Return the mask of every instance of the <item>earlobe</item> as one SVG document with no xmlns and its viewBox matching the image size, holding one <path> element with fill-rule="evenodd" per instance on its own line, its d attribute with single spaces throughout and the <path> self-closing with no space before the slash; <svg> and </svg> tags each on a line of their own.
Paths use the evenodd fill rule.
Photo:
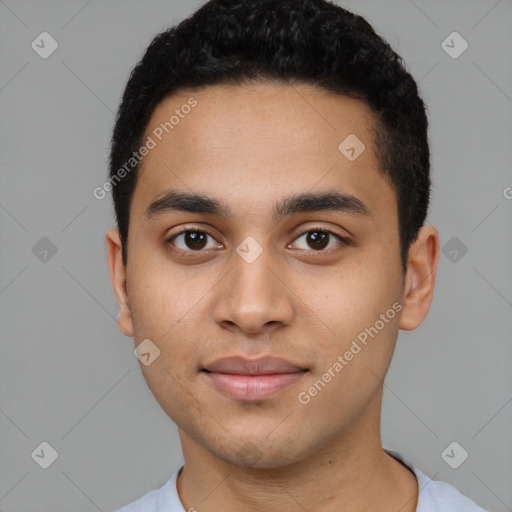
<svg viewBox="0 0 512 512">
<path fill-rule="evenodd" d="M 436 272 L 439 258 L 439 234 L 434 227 L 427 225 L 420 229 L 417 240 L 410 246 L 407 261 L 403 302 L 403 312 L 400 321 L 399 328 L 405 330 L 412 330 L 418 327 L 424 320 L 429 310 L 433 297 L 435 285 Z"/>
<path fill-rule="evenodd" d="M 128 302 L 126 283 L 126 271 L 122 256 L 122 245 L 118 228 L 111 228 L 106 232 L 107 256 L 111 282 L 119 308 L 118 321 L 119 328 L 123 334 L 130 337 L 134 337 L 133 324 Z"/>
</svg>

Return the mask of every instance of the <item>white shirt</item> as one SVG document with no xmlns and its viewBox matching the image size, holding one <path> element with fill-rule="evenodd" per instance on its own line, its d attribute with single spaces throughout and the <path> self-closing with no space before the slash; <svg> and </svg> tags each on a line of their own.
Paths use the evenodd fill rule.
<svg viewBox="0 0 512 512">
<path fill-rule="evenodd" d="M 388 449 L 384 449 L 388 454 L 401 461 L 414 472 L 417 478 L 419 487 L 418 500 L 416 512 L 487 512 L 469 498 L 463 495 L 453 486 L 445 482 L 432 480 L 418 469 L 414 468 L 410 462 L 401 453 Z M 114 512 L 187 512 L 181 502 L 177 492 L 176 482 L 183 466 L 176 470 L 164 486 L 159 489 L 153 490 L 147 493 L 142 497 Z"/>
</svg>

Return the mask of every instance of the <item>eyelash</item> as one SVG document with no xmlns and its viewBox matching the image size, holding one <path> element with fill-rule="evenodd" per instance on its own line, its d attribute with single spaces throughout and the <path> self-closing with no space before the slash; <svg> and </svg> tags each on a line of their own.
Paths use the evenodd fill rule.
<svg viewBox="0 0 512 512">
<path fill-rule="evenodd" d="M 210 249 L 202 250 L 184 250 L 173 246 L 174 240 L 181 235 L 188 233 L 196 233 L 205 234 L 211 238 L 215 239 L 211 234 L 206 231 L 198 229 L 185 229 L 173 235 L 165 241 L 166 245 L 172 246 L 171 250 L 177 252 L 181 253 L 186 257 L 193 257 L 202 254 Z M 336 238 L 340 242 L 338 246 L 350 245 L 347 239 L 332 231 L 322 227 L 312 227 L 303 232 L 296 237 L 295 241 L 307 234 L 313 232 L 320 232 Z M 333 248 L 328 249 L 322 249 L 316 250 L 312 249 L 308 250 L 301 250 L 309 254 L 314 254 L 321 257 L 324 255 L 329 255 Z"/>
</svg>

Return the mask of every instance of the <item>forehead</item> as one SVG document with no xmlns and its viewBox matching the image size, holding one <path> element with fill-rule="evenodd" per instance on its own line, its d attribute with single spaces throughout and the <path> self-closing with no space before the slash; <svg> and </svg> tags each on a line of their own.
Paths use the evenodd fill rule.
<svg viewBox="0 0 512 512">
<path fill-rule="evenodd" d="M 199 191 L 223 198 L 242 208 L 250 204 L 253 212 L 268 210 L 269 205 L 285 194 L 335 188 L 359 198 L 373 209 L 394 202 L 394 192 L 379 170 L 374 138 L 374 115 L 365 103 L 309 86 L 262 83 L 240 85 L 217 85 L 194 91 L 182 91 L 165 99 L 156 107 L 145 131 L 144 141 L 151 139 L 155 145 L 143 159 L 133 204 L 134 213 L 140 213 L 158 194 L 170 189 L 185 191 Z"/>
</svg>

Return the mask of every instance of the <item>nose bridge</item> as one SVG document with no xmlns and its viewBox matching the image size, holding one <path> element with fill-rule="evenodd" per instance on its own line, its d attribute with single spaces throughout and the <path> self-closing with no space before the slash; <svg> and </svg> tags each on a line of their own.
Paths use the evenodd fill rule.
<svg viewBox="0 0 512 512">
<path fill-rule="evenodd" d="M 263 299 L 268 301 L 274 294 L 275 280 L 275 270 L 272 272 L 272 259 L 269 249 L 262 250 L 260 254 L 252 260 L 251 253 L 256 250 L 248 242 L 245 246 L 241 245 L 238 249 L 238 253 L 233 256 L 233 278 L 237 295 L 239 299 L 245 297 L 251 297 Z M 246 250 L 249 245 L 249 249 L 245 256 L 242 251 Z M 244 258 L 247 255 L 249 259 Z"/>
<path fill-rule="evenodd" d="M 222 293 L 216 312 L 216 321 L 226 323 L 235 324 L 241 329 L 248 332 L 256 332 L 270 322 L 277 323 L 289 323 L 293 310 L 287 290 L 278 277 L 279 270 L 271 250 L 260 245 L 249 237 L 237 249 L 232 255 L 231 266 L 232 270 L 223 286 Z"/>
<path fill-rule="evenodd" d="M 272 270 L 272 257 L 268 248 L 262 249 L 254 248 L 254 243 L 249 240 L 238 247 L 237 254 L 233 254 L 233 278 L 234 292 L 231 297 L 235 307 L 244 308 L 248 311 L 256 312 L 265 310 L 275 298 L 276 290 L 275 276 Z"/>
</svg>

